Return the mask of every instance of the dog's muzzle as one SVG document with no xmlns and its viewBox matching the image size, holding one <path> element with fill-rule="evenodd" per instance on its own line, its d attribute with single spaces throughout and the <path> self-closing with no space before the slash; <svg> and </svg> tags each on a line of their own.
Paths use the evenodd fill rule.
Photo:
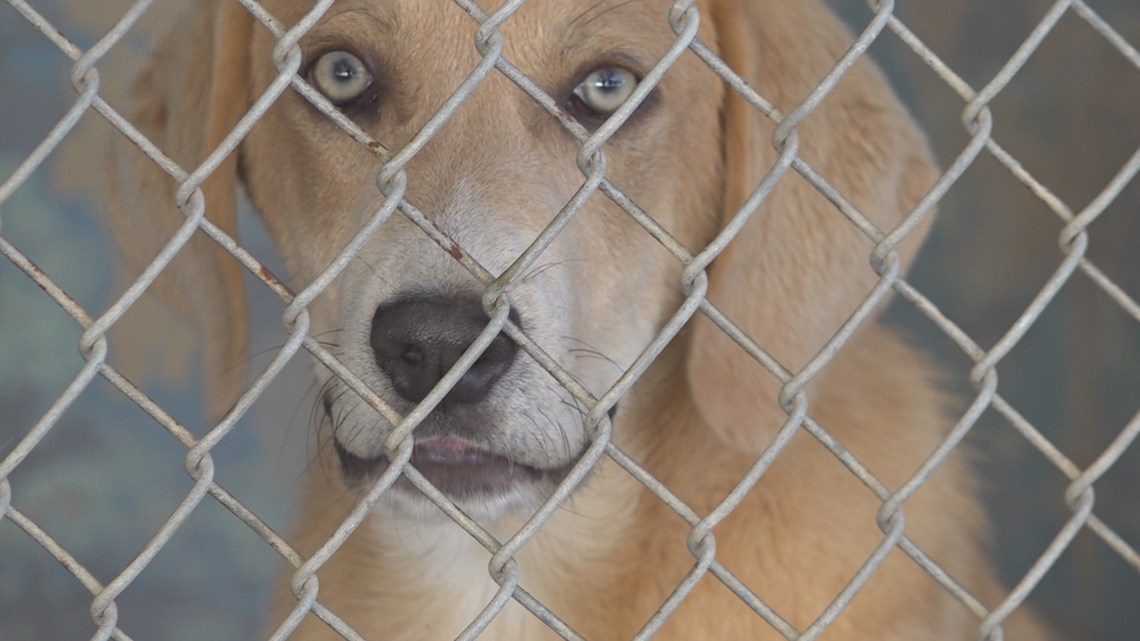
<svg viewBox="0 0 1140 641">
<path fill-rule="evenodd" d="M 518 348 L 507 336 L 499 334 L 414 433 L 415 443 L 410 463 L 438 489 L 455 499 L 484 497 L 504 494 L 520 484 L 531 485 L 548 480 L 557 484 L 573 464 L 550 471 L 523 464 L 494 451 L 493 428 L 484 417 L 493 413 L 485 406 L 489 393 L 513 364 Z M 404 406 L 410 408 L 428 395 L 476 339 L 490 321 L 477 299 L 415 295 L 402 297 L 377 308 L 372 320 L 370 343 L 376 364 Z M 390 464 L 384 455 L 366 458 L 354 454 L 334 436 L 336 450 L 345 479 L 359 484 L 377 478 Z M 414 491 L 407 479 L 400 477 L 395 487 Z M 512 309 L 509 319 L 521 327 L 519 315 Z M 331 403 L 325 402 L 326 413 L 332 415 Z"/>
</svg>

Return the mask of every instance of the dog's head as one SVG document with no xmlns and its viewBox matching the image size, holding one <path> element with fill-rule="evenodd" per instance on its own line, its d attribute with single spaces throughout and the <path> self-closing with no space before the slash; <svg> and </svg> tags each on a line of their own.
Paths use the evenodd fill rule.
<svg viewBox="0 0 1140 641">
<path fill-rule="evenodd" d="M 497 71 L 492 73 L 406 166 L 406 200 L 495 277 L 510 267 L 584 184 L 575 159 L 581 145 L 555 117 Z M 541 256 L 503 291 L 512 322 L 594 396 L 600 396 L 630 365 L 682 300 L 681 263 L 607 196 L 596 192 Z M 402 415 L 421 402 L 487 325 L 483 284 L 418 226 L 397 212 L 373 236 L 338 279 L 310 307 L 313 333 L 332 341 L 335 355 Z M 691 252 L 699 252 L 735 212 L 773 163 L 772 123 L 745 103 L 693 53 L 686 51 L 604 147 L 607 178 Z M 501 333 L 416 430 L 413 465 L 467 510 L 491 516 L 545 497 L 589 444 L 581 405 L 534 359 Z M 790 369 L 805 363 L 874 283 L 867 240 L 800 176 L 788 175 L 709 270 L 711 301 Z M 313 281 L 378 210 L 385 198 L 376 182 L 383 163 L 291 89 L 272 106 L 231 158 L 206 182 L 207 217 L 234 236 L 235 180 L 243 181 L 299 289 Z M 414 0 L 353 0 L 336 3 L 299 42 L 304 59 L 298 74 L 364 130 L 394 152 L 407 145 L 482 59 L 473 45 L 477 23 L 455 3 Z M 273 37 L 233 1 L 198 2 L 185 23 L 161 44 L 134 87 L 130 120 L 184 167 L 194 167 L 274 80 Z M 588 130 L 595 130 L 619 107 L 674 41 L 667 0 L 580 2 L 529 0 L 502 26 L 503 55 Z M 800 129 L 800 154 L 882 229 L 894 228 L 930 182 L 930 163 L 920 135 L 872 67 L 860 63 Z M 825 75 L 846 47 L 846 32 L 824 8 L 805 0 L 702 2 L 699 38 L 779 108 L 790 109 Z M 699 318 L 670 355 L 711 430 L 734 447 L 756 452 L 782 422 L 777 381 L 708 321 Z M 240 268 L 224 251 L 198 236 L 157 285 L 176 307 L 203 321 L 212 396 L 223 408 L 241 382 L 218 374 L 244 358 L 246 330 Z M 127 142 L 113 146 L 112 224 L 129 261 L 143 266 L 181 218 L 173 205 L 173 183 Z M 345 476 L 356 484 L 373 477 L 387 465 L 382 452 L 392 426 L 324 369 L 321 403 Z M 310 3 L 274 0 L 263 4 L 287 25 L 301 19 Z M 424 503 L 403 484 L 383 504 L 411 509 Z M 906 259 L 918 244 L 917 234 L 905 247 Z"/>
</svg>

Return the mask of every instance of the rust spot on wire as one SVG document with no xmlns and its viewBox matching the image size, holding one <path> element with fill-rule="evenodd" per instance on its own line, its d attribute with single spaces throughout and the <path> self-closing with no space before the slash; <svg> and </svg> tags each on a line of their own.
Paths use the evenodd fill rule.
<svg viewBox="0 0 1140 641">
<path fill-rule="evenodd" d="M 273 289 L 285 292 L 292 296 L 294 295 L 291 289 L 280 279 L 267 268 L 264 265 L 258 268 L 258 277 Z"/>
</svg>

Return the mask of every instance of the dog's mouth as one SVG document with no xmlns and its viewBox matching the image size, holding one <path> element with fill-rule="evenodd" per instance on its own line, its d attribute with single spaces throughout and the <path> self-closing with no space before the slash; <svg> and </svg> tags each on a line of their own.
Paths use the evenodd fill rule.
<svg viewBox="0 0 1140 641">
<path fill-rule="evenodd" d="M 453 501 L 492 500 L 497 497 L 526 496 L 539 502 L 546 499 L 568 475 L 589 447 L 589 442 L 563 463 L 547 467 L 521 463 L 508 455 L 491 450 L 463 437 L 438 433 L 415 439 L 409 463 L 436 488 Z M 354 489 L 364 490 L 389 469 L 390 462 L 385 454 L 365 458 L 352 452 L 334 435 L 332 439 L 345 483 Z M 389 490 L 402 494 L 420 497 L 423 493 L 402 473 Z M 333 416 L 332 400 L 326 394 L 322 400 L 326 417 Z M 618 410 L 616 405 L 609 410 L 611 421 Z"/>
<path fill-rule="evenodd" d="M 488 498 L 507 495 L 518 489 L 529 488 L 548 494 L 568 475 L 578 456 L 562 466 L 546 469 L 516 462 L 507 456 L 490 451 L 462 438 L 443 436 L 415 442 L 410 464 L 436 488 L 453 500 Z M 373 481 L 386 471 L 390 464 L 386 456 L 366 458 L 355 455 L 334 438 L 334 443 L 345 480 L 354 485 L 361 486 Z M 403 492 L 420 493 L 406 477 L 401 475 L 393 485 L 393 489 Z"/>
</svg>

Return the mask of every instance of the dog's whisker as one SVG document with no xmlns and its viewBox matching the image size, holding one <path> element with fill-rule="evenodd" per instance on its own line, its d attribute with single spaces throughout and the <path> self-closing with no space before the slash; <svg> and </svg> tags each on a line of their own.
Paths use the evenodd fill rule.
<svg viewBox="0 0 1140 641">
<path fill-rule="evenodd" d="M 231 372 L 237 368 L 243 366 L 248 365 L 256 359 L 267 354 L 278 352 L 286 346 L 283 343 L 270 346 L 256 352 L 251 353 L 246 357 L 229 365 L 224 371 Z M 327 341 L 317 340 L 317 342 L 323 346 L 330 348 L 339 349 L 340 345 L 337 343 Z M 318 336 L 334 332 L 323 332 L 320 334 L 310 334 L 315 340 Z M 338 333 L 341 330 L 333 330 Z"/>
<path fill-rule="evenodd" d="M 363 257 L 358 254 L 352 258 L 361 262 L 371 270 L 374 276 L 386 285 L 389 284 L 389 279 Z"/>
<path fill-rule="evenodd" d="M 586 262 L 586 259 L 578 258 L 569 258 L 563 260 L 547 262 L 539 264 L 533 267 L 518 280 L 514 286 L 517 287 L 528 283 L 552 269 L 556 267 L 564 266 L 576 262 Z"/>
<path fill-rule="evenodd" d="M 309 334 L 314 338 L 316 338 L 332 334 L 338 334 L 344 331 L 343 328 L 336 328 L 328 330 Z"/>
<path fill-rule="evenodd" d="M 548 434 L 542 430 L 538 430 L 544 440 L 548 443 L 548 447 L 543 448 L 551 460 L 557 460 L 569 458 L 570 454 L 570 444 L 563 425 L 554 417 L 542 407 L 537 407 L 536 410 L 546 421 L 551 428 L 552 434 Z M 555 456 L 557 453 L 553 439 L 556 434 L 560 438 L 562 445 L 562 456 Z"/>
<path fill-rule="evenodd" d="M 533 432 L 530 436 L 534 439 L 534 448 L 543 454 L 544 458 L 551 459 L 554 453 L 552 437 L 548 430 L 543 429 L 536 418 L 528 411 L 525 416 L 534 428 Z M 553 427 L 553 422 L 547 413 L 540 406 L 533 409 L 545 420 L 547 424 Z"/>
<path fill-rule="evenodd" d="M 620 373 L 624 373 L 624 368 L 616 361 L 612 358 L 608 356 L 599 349 L 580 338 L 569 336 L 561 336 L 562 339 L 579 345 L 581 347 L 572 347 L 567 349 L 567 353 L 571 355 L 593 357 L 609 363 Z"/>
</svg>

